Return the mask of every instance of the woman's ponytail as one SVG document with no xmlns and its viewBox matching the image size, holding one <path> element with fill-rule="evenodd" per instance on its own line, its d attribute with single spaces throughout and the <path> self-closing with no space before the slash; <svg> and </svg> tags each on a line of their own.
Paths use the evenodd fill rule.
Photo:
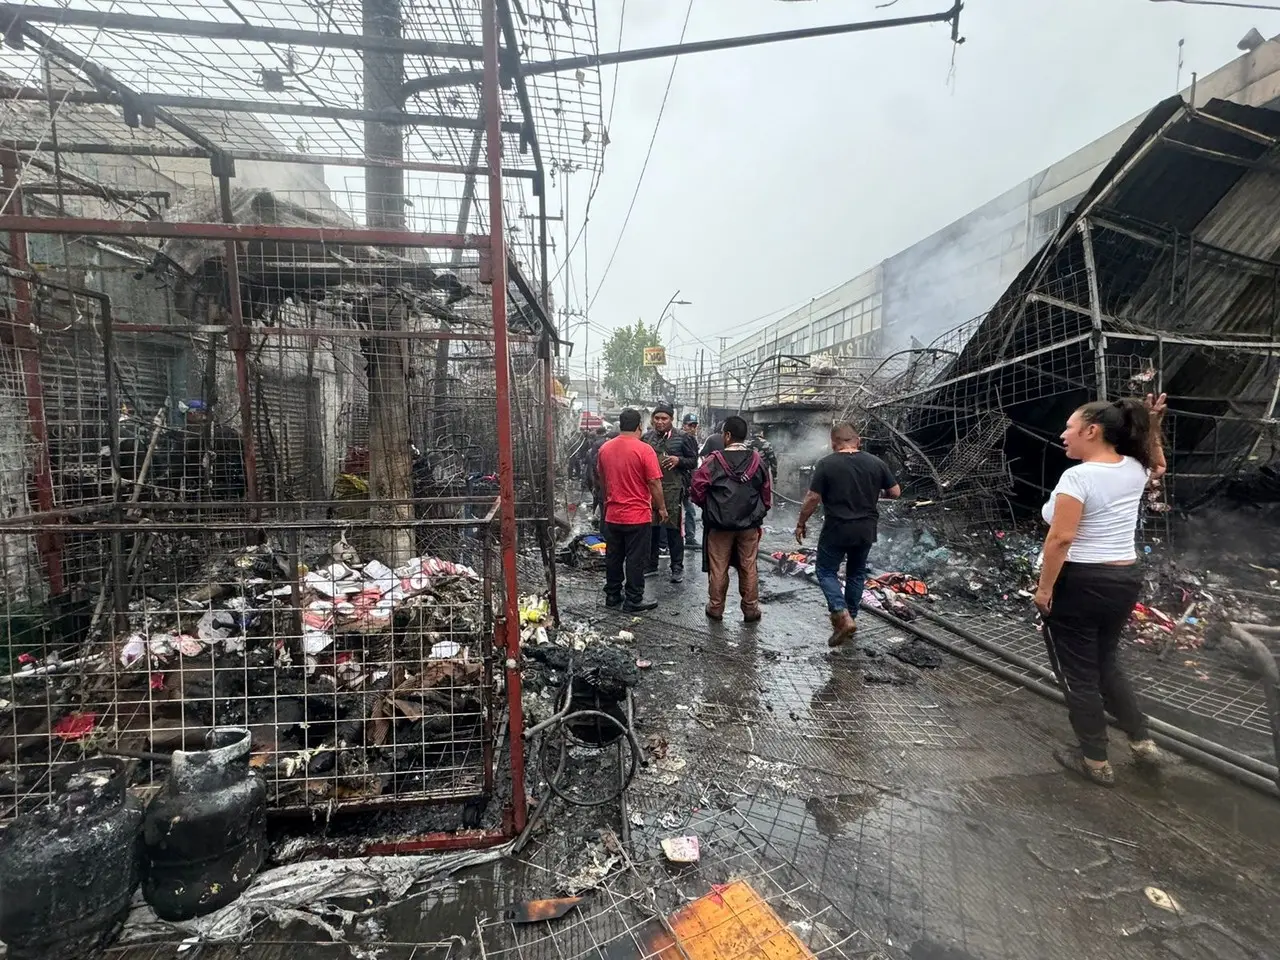
<svg viewBox="0 0 1280 960">
<path fill-rule="evenodd" d="M 1150 415 L 1143 401 L 1131 396 L 1114 401 L 1096 401 L 1079 408 L 1084 423 L 1097 425 L 1102 429 L 1103 439 L 1122 455 L 1134 458 L 1145 468 L 1150 469 L 1152 465 L 1151 426 Z"/>
</svg>

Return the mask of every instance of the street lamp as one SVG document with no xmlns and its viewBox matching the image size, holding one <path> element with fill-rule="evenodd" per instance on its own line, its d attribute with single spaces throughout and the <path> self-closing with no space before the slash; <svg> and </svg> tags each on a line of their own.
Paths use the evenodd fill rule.
<svg viewBox="0 0 1280 960">
<path fill-rule="evenodd" d="M 662 310 L 654 326 L 654 335 L 656 339 L 662 320 L 667 317 L 668 312 L 673 305 L 691 305 L 691 301 L 679 299 L 680 290 L 677 290 L 672 296 Z"/>
</svg>

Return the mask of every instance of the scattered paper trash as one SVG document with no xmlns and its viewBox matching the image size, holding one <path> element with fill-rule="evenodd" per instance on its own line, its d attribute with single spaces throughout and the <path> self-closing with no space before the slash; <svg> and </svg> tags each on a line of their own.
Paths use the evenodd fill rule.
<svg viewBox="0 0 1280 960">
<path fill-rule="evenodd" d="M 430 654 L 430 659 L 438 660 L 455 658 L 461 654 L 462 650 L 461 645 L 454 641 L 446 641 L 438 641 L 432 646 Z"/>
<path fill-rule="evenodd" d="M 1156 907 L 1178 915 L 1182 915 L 1182 908 L 1175 899 L 1164 891 L 1154 886 L 1146 886 L 1144 892 L 1150 902 Z"/>
<path fill-rule="evenodd" d="M 663 839 L 661 845 L 664 854 L 670 862 L 686 864 L 698 862 L 700 855 L 699 839 L 695 836 L 678 837 Z"/>
</svg>

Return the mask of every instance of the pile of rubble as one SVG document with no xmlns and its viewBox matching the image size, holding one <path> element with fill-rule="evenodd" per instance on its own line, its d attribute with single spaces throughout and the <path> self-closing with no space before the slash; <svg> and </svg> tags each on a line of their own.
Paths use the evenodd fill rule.
<svg viewBox="0 0 1280 960">
<path fill-rule="evenodd" d="M 393 568 L 375 559 L 361 560 L 344 540 L 311 565 L 297 565 L 273 544 L 237 549 L 208 561 L 190 587 L 162 600 L 148 595 L 130 604 L 127 630 L 103 653 L 91 653 L 55 687 L 14 675 L 15 715 L 32 714 L 56 697 L 43 745 L 74 742 L 84 749 L 163 751 L 179 748 L 194 734 L 216 725 L 244 725 L 252 730 L 252 765 L 265 775 L 277 804 L 300 799 L 369 797 L 410 789 L 429 772 L 433 743 L 445 754 L 458 740 L 480 740 L 485 698 L 484 650 L 489 619 L 480 577 L 472 568 L 433 557 L 419 557 Z M 32 678 L 66 666 L 30 662 L 24 668 Z M 43 738 L 34 735 L 23 742 L 34 752 Z M 20 695 L 28 691 L 33 703 L 22 704 Z"/>
</svg>

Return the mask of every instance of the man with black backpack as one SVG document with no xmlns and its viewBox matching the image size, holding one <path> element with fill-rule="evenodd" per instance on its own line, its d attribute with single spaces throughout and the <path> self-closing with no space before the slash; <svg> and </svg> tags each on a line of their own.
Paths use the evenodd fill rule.
<svg viewBox="0 0 1280 960">
<path fill-rule="evenodd" d="M 741 417 L 731 416 L 725 420 L 723 431 L 724 450 L 713 451 L 696 471 L 692 483 L 691 498 L 703 511 L 704 533 L 704 561 L 707 567 L 709 600 L 705 610 L 707 618 L 722 620 L 728 590 L 730 566 L 737 570 L 744 622 L 751 623 L 761 619 L 758 591 L 757 557 L 763 521 L 772 503 L 772 485 L 770 471 L 757 451 L 746 447 L 747 424 Z"/>
</svg>

